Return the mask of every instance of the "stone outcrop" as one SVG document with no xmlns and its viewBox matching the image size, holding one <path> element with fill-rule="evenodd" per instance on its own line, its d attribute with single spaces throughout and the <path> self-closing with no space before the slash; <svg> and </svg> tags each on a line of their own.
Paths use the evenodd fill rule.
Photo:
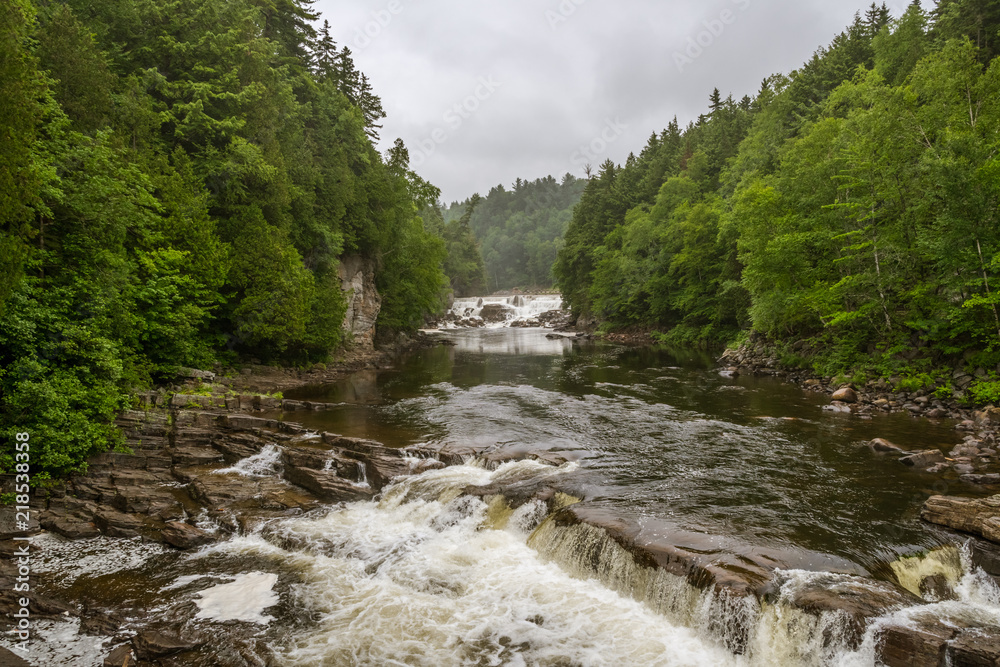
<svg viewBox="0 0 1000 667">
<path fill-rule="evenodd" d="M 921 512 L 922 520 L 979 536 L 996 543 L 1000 543 L 1000 494 L 986 499 L 974 499 L 944 496 L 933 496 L 926 501 Z"/>
<path fill-rule="evenodd" d="M 356 345 L 367 350 L 374 349 L 375 326 L 381 307 L 381 298 L 377 291 L 375 283 L 375 260 L 357 255 L 343 257 L 338 268 L 338 274 L 342 283 L 342 288 L 347 297 L 348 304 L 343 327 L 353 338 Z"/>
<path fill-rule="evenodd" d="M 503 304 L 487 304 L 482 307 L 480 314 L 480 318 L 487 323 L 502 323 L 507 321 L 514 313 L 513 309 Z"/>
</svg>

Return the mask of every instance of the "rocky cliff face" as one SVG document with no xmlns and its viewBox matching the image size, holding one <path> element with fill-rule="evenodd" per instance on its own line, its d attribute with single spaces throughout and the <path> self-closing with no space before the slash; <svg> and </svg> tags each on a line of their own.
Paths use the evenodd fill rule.
<svg viewBox="0 0 1000 667">
<path fill-rule="evenodd" d="M 347 297 L 348 305 L 343 327 L 353 338 L 356 345 L 366 349 L 374 348 L 375 326 L 381 307 L 381 298 L 375 286 L 375 261 L 355 254 L 343 257 L 337 272 L 342 282 L 342 287 Z"/>
</svg>

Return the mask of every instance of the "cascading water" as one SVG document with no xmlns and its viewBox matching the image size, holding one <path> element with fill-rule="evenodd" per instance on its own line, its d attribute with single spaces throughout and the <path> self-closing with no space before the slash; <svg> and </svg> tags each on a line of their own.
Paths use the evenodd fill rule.
<svg viewBox="0 0 1000 667">
<path fill-rule="evenodd" d="M 469 322 L 484 323 L 488 326 L 498 327 L 507 326 L 514 322 L 535 320 L 543 314 L 563 310 L 563 301 L 561 295 L 525 295 L 478 297 L 456 299 L 445 320 L 454 323 Z"/>
<path fill-rule="evenodd" d="M 501 486 L 559 477 L 575 470 L 577 463 L 556 467 L 523 460 L 490 470 L 476 462 L 408 477 L 386 488 L 380 501 L 359 502 L 319 514 L 275 522 L 254 533 L 203 550 L 195 558 L 255 560 L 294 580 L 290 593 L 304 618 L 275 648 L 281 665 L 404 665 L 444 667 L 464 665 L 613 666 L 664 665 L 761 667 L 807 665 L 876 666 L 878 632 L 888 625 L 913 623 L 931 615 L 959 623 L 1000 624 L 1000 591 L 989 577 L 974 568 L 964 551 L 956 578 L 955 600 L 910 606 L 874 620 L 860 638 L 852 638 L 851 619 L 841 612 L 807 613 L 792 603 L 804 590 L 820 587 L 827 590 L 877 591 L 877 582 L 849 575 L 801 571 L 775 571 L 776 594 L 764 602 L 712 588 L 698 589 L 683 577 L 643 565 L 599 528 L 584 524 L 567 527 L 556 526 L 552 512 L 577 501 L 563 494 L 545 503 L 535 500 L 512 510 L 500 496 L 482 499 L 463 494 L 469 487 Z M 277 577 L 254 572 L 251 582 L 220 585 L 198 595 L 221 619 L 230 607 L 228 594 L 254 589 L 253 622 L 267 622 L 270 612 L 259 605 L 279 602 L 269 588 Z M 929 557 L 927 566 L 909 563 L 905 571 L 937 572 L 952 561 L 949 553 Z"/>
</svg>

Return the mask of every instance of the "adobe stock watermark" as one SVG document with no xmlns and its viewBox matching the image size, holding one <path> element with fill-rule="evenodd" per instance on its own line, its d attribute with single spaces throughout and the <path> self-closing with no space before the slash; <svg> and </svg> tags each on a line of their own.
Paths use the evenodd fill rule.
<svg viewBox="0 0 1000 667">
<path fill-rule="evenodd" d="M 567 21 L 577 10 L 581 6 L 589 0 L 562 0 L 555 10 L 546 10 L 545 17 L 552 31 L 557 30 L 559 26 Z"/>
<path fill-rule="evenodd" d="M 685 68 L 693 63 L 725 33 L 727 27 L 735 24 L 738 19 L 738 13 L 728 8 L 721 11 L 717 17 L 710 20 L 703 21 L 703 30 L 688 38 L 686 48 L 673 52 L 673 58 L 679 72 L 683 73 Z M 751 5 L 751 0 L 731 0 L 732 4 L 736 6 L 740 12 L 746 11 Z"/>
<path fill-rule="evenodd" d="M 622 137 L 629 126 L 621 121 L 617 116 L 613 119 L 607 119 L 603 128 L 598 135 L 587 144 L 581 147 L 570 157 L 573 164 L 586 170 L 599 161 L 606 153 L 610 145 Z"/>
<path fill-rule="evenodd" d="M 460 129 L 464 123 L 476 113 L 481 107 L 503 84 L 492 76 L 478 78 L 478 84 L 472 93 L 448 109 L 441 117 L 446 127 L 438 127 L 433 130 L 428 137 L 410 147 L 411 162 L 414 167 L 420 167 L 436 152 L 437 147 L 447 142 L 453 133 Z"/>
<path fill-rule="evenodd" d="M 355 27 L 354 38 L 355 52 L 359 52 L 372 44 L 392 22 L 396 16 L 402 13 L 405 9 L 401 0 L 390 0 L 384 8 L 371 12 L 371 18 L 361 26 Z"/>
</svg>

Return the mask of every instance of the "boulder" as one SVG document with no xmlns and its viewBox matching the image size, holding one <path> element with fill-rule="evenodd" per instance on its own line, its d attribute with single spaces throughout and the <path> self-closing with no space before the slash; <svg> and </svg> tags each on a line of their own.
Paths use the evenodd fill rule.
<svg viewBox="0 0 1000 667">
<path fill-rule="evenodd" d="M 939 623 L 933 622 L 914 625 L 893 625 L 882 628 L 878 633 L 876 645 L 879 662 L 887 667 L 940 667 L 945 665 L 948 644 L 958 633 L 958 629 L 949 627 Z"/>
<path fill-rule="evenodd" d="M 927 450 L 901 458 L 900 462 L 907 466 L 919 468 L 926 468 L 938 464 L 946 462 L 946 458 L 943 453 L 937 450 Z"/>
<path fill-rule="evenodd" d="M 502 323 L 508 321 L 508 315 L 512 315 L 514 311 L 504 304 L 487 304 L 482 307 L 480 314 L 480 318 L 485 322 L 490 323 Z"/>
<path fill-rule="evenodd" d="M 210 534 L 196 527 L 186 523 L 178 521 L 173 521 L 165 524 L 162 530 L 162 534 L 165 541 L 172 546 L 184 550 L 204 545 L 214 541 L 214 537 Z"/>
<path fill-rule="evenodd" d="M 131 644 L 124 644 L 112 650 L 105 658 L 103 663 L 103 667 L 131 667 L 135 662 L 135 657 Z"/>
<path fill-rule="evenodd" d="M 139 659 L 148 660 L 171 655 L 196 648 L 200 645 L 197 641 L 181 638 L 180 636 L 154 630 L 148 629 L 141 632 L 132 639 Z"/>
<path fill-rule="evenodd" d="M 1000 543 L 1000 495 L 984 499 L 974 499 L 944 496 L 933 496 L 926 501 L 921 512 L 921 517 L 924 521 L 980 536 L 995 543 Z"/>
<path fill-rule="evenodd" d="M 858 396 L 854 389 L 850 387 L 843 387 L 835 392 L 832 397 L 832 400 L 850 404 L 858 402 Z"/>
<path fill-rule="evenodd" d="M 337 475 L 335 471 L 319 470 L 286 466 L 284 476 L 289 482 L 305 488 L 321 500 L 328 502 L 367 500 L 374 497 L 374 493 L 370 487 L 361 486 Z"/>
<path fill-rule="evenodd" d="M 125 538 L 129 538 L 137 536 L 139 531 L 143 526 L 143 521 L 137 516 L 125 514 L 109 509 L 103 509 L 95 514 L 94 521 L 95 525 L 105 534 L 111 537 Z"/>
<path fill-rule="evenodd" d="M 100 536 L 100 531 L 94 523 L 81 520 L 70 517 L 58 517 L 54 518 L 43 518 L 40 523 L 43 528 L 59 534 L 68 539 L 85 539 Z"/>
<path fill-rule="evenodd" d="M 901 447 L 887 440 L 880 438 L 876 438 L 869 443 L 869 447 L 874 451 L 880 453 L 899 453 L 904 451 Z"/>
</svg>

